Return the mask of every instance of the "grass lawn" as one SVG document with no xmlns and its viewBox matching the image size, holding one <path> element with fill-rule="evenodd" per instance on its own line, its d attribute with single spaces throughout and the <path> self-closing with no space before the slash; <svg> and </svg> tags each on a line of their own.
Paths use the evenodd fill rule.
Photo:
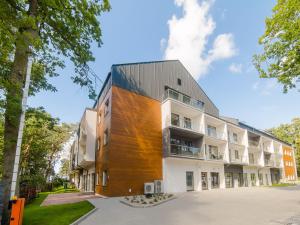
<svg viewBox="0 0 300 225">
<path fill-rule="evenodd" d="M 66 190 L 58 189 L 53 192 L 48 192 L 40 193 L 39 197 L 35 199 L 32 203 L 26 205 L 24 215 L 23 221 L 23 225 L 68 225 L 94 208 L 92 204 L 87 201 L 84 201 L 76 203 L 57 205 L 43 206 L 39 206 L 47 196 L 49 194 L 62 193 L 71 192 L 71 190 Z"/>
<path fill-rule="evenodd" d="M 271 188 L 272 187 L 285 187 L 292 186 L 296 186 L 296 184 L 292 183 L 280 183 L 278 184 L 272 184 Z"/>
</svg>

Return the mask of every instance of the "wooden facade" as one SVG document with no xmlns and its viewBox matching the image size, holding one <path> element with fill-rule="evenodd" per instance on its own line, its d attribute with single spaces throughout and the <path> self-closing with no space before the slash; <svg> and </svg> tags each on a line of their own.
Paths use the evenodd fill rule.
<svg viewBox="0 0 300 225">
<path fill-rule="evenodd" d="M 134 93 L 113 85 L 104 100 L 98 107 L 98 114 L 101 115 L 101 121 L 98 125 L 98 131 L 99 147 L 96 153 L 96 170 L 98 181 L 96 184 L 96 193 L 108 196 L 117 196 L 143 194 L 144 183 L 162 179 L 162 139 L 161 116 L 161 104 L 159 101 L 143 96 Z M 108 130 L 109 132 L 108 144 L 104 145 L 103 140 L 104 132 Z M 102 186 L 103 171 L 106 171 L 108 176 L 106 186 Z M 109 99 L 110 104 L 108 113 L 104 115 L 105 102 Z"/>
<path fill-rule="evenodd" d="M 292 147 L 284 146 L 283 147 L 283 161 L 284 165 L 285 177 L 289 179 L 290 180 L 294 177 L 295 180 L 296 178 L 296 174 L 295 167 L 294 162 L 295 164 L 293 151 Z"/>
</svg>

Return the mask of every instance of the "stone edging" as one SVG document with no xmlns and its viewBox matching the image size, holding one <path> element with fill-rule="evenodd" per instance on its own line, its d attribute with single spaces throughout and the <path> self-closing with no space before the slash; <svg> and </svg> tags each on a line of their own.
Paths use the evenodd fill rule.
<svg viewBox="0 0 300 225">
<path fill-rule="evenodd" d="M 99 209 L 97 208 L 95 208 L 93 209 L 84 215 L 82 216 L 72 223 L 69 225 L 77 225 L 93 213 Z"/>
<path fill-rule="evenodd" d="M 177 198 L 178 197 L 173 196 L 173 197 L 167 199 L 163 201 L 159 202 L 149 205 L 142 205 L 142 204 L 140 205 L 132 204 L 124 200 L 120 200 L 120 204 L 121 203 L 128 206 L 135 208 L 147 208 L 156 206 L 167 202 L 173 200 Z"/>
</svg>

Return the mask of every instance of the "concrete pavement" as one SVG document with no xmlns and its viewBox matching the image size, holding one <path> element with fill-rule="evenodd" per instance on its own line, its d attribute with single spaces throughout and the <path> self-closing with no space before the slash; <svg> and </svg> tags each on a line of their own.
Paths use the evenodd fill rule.
<svg viewBox="0 0 300 225">
<path fill-rule="evenodd" d="M 98 208 L 96 212 L 92 214 L 79 224 L 82 225 L 161 225 L 236 225 L 259 225 L 300 224 L 300 186 L 293 187 L 275 188 L 263 187 L 251 188 L 223 189 L 199 192 L 192 192 L 179 194 L 177 199 L 168 202 L 158 206 L 150 208 L 132 208 L 119 202 L 119 198 L 97 199 L 88 200 Z"/>
</svg>

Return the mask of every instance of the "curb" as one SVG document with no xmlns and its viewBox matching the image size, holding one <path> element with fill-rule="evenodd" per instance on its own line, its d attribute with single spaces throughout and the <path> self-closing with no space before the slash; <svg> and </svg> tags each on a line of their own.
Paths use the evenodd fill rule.
<svg viewBox="0 0 300 225">
<path fill-rule="evenodd" d="M 93 209 L 84 215 L 82 216 L 72 223 L 69 225 L 77 225 L 84 220 L 93 213 L 99 209 L 97 208 L 95 208 Z"/>
</svg>

